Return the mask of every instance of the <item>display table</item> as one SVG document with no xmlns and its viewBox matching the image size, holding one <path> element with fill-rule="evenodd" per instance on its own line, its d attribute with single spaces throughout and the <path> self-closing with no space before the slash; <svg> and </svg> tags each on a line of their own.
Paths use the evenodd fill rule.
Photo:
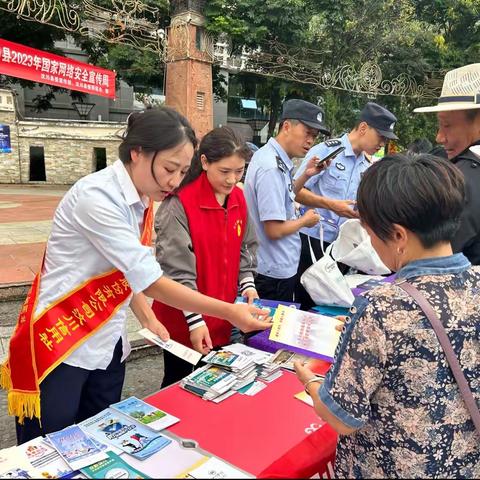
<svg viewBox="0 0 480 480">
<path fill-rule="evenodd" d="M 321 477 L 326 473 L 328 479 L 332 476 L 336 442 L 336 433 L 316 415 L 312 407 L 296 399 L 294 395 L 302 390 L 302 386 L 293 373 L 285 371 L 281 377 L 271 383 L 255 396 L 236 394 L 219 404 L 207 401 L 182 389 L 177 385 L 172 385 L 145 399 L 149 403 L 180 418 L 180 422 L 167 429 L 180 437 L 195 440 L 201 448 L 207 450 L 257 477 L 284 478 L 307 478 L 319 473 Z"/>
</svg>

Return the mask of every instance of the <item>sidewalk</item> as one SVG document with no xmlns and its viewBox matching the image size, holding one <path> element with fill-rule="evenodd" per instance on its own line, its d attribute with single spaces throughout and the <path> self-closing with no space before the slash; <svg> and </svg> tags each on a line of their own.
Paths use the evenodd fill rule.
<svg viewBox="0 0 480 480">
<path fill-rule="evenodd" d="M 11 285 L 31 283 L 40 264 L 46 241 L 50 232 L 51 222 L 55 209 L 63 196 L 68 187 L 64 187 L 0 185 L 0 288 Z"/>
</svg>

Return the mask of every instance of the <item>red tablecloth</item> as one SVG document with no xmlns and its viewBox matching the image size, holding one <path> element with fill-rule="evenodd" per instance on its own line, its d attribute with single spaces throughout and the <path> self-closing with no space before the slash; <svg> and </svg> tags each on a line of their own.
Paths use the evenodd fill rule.
<svg viewBox="0 0 480 480">
<path fill-rule="evenodd" d="M 180 422 L 168 429 L 180 437 L 196 440 L 201 447 L 258 477 L 295 478 L 308 478 L 317 473 L 331 475 L 335 452 L 336 442 L 336 433 L 316 415 L 313 408 L 294 398 L 294 394 L 302 390 L 302 386 L 291 372 L 285 372 L 282 376 L 270 384 L 254 397 L 236 394 L 219 404 L 207 401 L 181 389 L 177 384 L 148 397 L 146 401 L 180 418 Z"/>
</svg>

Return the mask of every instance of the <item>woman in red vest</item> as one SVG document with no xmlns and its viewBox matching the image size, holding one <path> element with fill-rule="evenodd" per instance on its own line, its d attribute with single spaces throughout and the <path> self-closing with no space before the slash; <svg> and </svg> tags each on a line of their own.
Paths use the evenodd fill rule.
<svg viewBox="0 0 480 480">
<path fill-rule="evenodd" d="M 176 194 L 163 201 L 156 215 L 155 227 L 157 233 L 156 250 L 157 260 L 168 277 L 200 292 L 228 302 L 234 302 L 238 291 L 251 302 L 258 297 L 254 282 L 257 242 L 253 225 L 249 223 L 246 203 L 242 190 L 236 185 L 242 177 L 246 161 L 251 157 L 251 151 L 245 143 L 239 140 L 229 127 L 221 127 L 211 131 L 203 138 L 189 172 Z M 212 348 L 230 343 L 232 325 L 224 320 L 174 308 L 156 301 L 152 304 L 154 312 L 170 333 L 171 338 L 204 354 L 208 353 Z M 164 387 L 181 379 L 193 371 L 190 364 L 164 350 L 165 368 Z"/>
</svg>

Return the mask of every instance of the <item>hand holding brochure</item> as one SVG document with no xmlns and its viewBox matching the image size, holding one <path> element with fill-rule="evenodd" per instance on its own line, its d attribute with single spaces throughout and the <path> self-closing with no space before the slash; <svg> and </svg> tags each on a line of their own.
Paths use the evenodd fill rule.
<svg viewBox="0 0 480 480">
<path fill-rule="evenodd" d="M 336 325 L 342 325 L 342 322 L 332 317 L 310 313 L 287 307 L 280 305 L 276 311 L 273 320 L 273 324 L 269 338 L 270 340 L 320 354 L 324 359 L 332 361 L 340 336 L 340 332 L 335 329 Z"/>
<path fill-rule="evenodd" d="M 135 397 L 131 397 L 120 402 L 111 405 L 111 408 L 120 412 L 138 422 L 156 431 L 159 431 L 169 427 L 179 421 L 178 418 L 158 409 L 147 403 Z"/>
<path fill-rule="evenodd" d="M 195 365 L 201 360 L 202 354 L 171 339 L 166 342 L 146 328 L 139 330 L 138 333 L 148 340 L 154 343 L 162 348 L 190 363 Z"/>
</svg>

